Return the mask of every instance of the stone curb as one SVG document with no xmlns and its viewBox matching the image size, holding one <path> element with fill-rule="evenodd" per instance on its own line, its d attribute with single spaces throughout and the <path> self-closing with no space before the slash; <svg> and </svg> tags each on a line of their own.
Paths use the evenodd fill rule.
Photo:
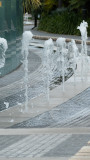
<svg viewBox="0 0 90 160">
<path fill-rule="evenodd" d="M 85 134 L 90 135 L 90 127 L 81 127 L 83 128 L 79 127 L 75 127 L 71 128 L 18 128 L 14 129 L 16 128 L 12 129 L 11 128 L 7 129 L 9 128 L 5 129 L 0 129 L 0 136 L 3 135 L 27 135 L 38 134 L 36 135 L 41 134 L 75 134 L 79 135 L 77 134 L 83 135 Z M 90 142 L 90 141 L 88 142 L 89 144 Z"/>
<path fill-rule="evenodd" d="M 43 40 L 47 40 L 51 38 L 53 41 L 56 41 L 58 37 L 45 36 L 34 35 L 33 38 L 36 39 Z M 82 41 L 77 39 L 75 39 L 75 41 L 77 44 L 81 44 Z M 72 39 L 66 38 L 66 42 L 70 42 L 71 40 Z M 90 45 L 90 41 L 87 41 L 87 45 Z"/>
<path fill-rule="evenodd" d="M 0 157 L 0 160 L 69 160 L 71 158 L 67 157 L 37 157 L 33 158 L 29 157 L 30 158 L 25 157 L 19 158 L 21 157 L 17 158 L 19 157 L 15 158 L 10 158 L 12 157 L 8 158 L 10 157 L 4 158 L 5 157 Z M 84 158 L 83 160 L 85 160 Z"/>
</svg>

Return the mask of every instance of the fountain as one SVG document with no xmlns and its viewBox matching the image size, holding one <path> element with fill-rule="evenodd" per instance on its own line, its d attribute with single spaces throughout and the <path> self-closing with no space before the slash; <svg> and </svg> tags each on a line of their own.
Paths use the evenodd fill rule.
<svg viewBox="0 0 90 160">
<path fill-rule="evenodd" d="M 57 65 L 58 63 L 57 67 L 60 73 L 60 76 L 62 76 L 63 89 L 63 93 L 65 91 L 64 86 L 65 79 L 65 75 L 67 75 L 68 70 L 71 69 L 73 70 L 75 76 L 75 74 L 76 66 L 78 54 L 78 49 L 76 45 L 75 40 L 72 39 L 71 42 L 68 43 L 68 45 L 67 47 L 66 40 L 67 39 L 60 37 L 62 38 L 58 38 L 56 42 L 57 46 L 57 49 L 56 53 L 58 58 L 57 59 Z M 74 77 L 74 81 L 75 83 L 75 79 Z"/>
<path fill-rule="evenodd" d="M 58 59 L 57 60 L 59 64 L 58 68 L 59 66 L 59 71 L 61 72 L 60 75 L 62 75 L 63 87 L 63 93 L 64 91 L 64 87 L 65 77 L 66 63 L 66 59 L 67 57 L 66 56 L 67 52 L 65 38 L 61 38 L 63 37 L 59 38 L 58 38 L 56 42 L 57 46 L 57 51 Z"/>
<path fill-rule="evenodd" d="M 71 68 L 73 70 L 74 76 L 74 85 L 76 82 L 76 66 L 78 61 L 79 53 L 78 49 L 76 45 L 75 40 L 72 39 L 71 42 L 68 43 L 68 68 Z"/>
<path fill-rule="evenodd" d="M 52 68 L 53 70 L 53 58 L 52 60 L 53 56 L 52 58 L 54 44 L 53 43 L 52 39 L 50 39 L 46 41 L 45 40 L 44 49 L 43 64 L 44 69 L 43 73 L 44 72 L 45 81 L 46 85 L 46 90 L 47 100 L 49 103 L 49 92 L 50 82 L 52 79 L 53 73 Z"/>
<path fill-rule="evenodd" d="M 28 24 L 28 13 L 26 11 L 25 15 L 25 19 Z"/>
<path fill-rule="evenodd" d="M 9 107 L 9 103 L 8 102 L 4 102 L 4 103 L 6 107 L 7 110 Z"/>
<path fill-rule="evenodd" d="M 26 31 L 23 33 L 22 42 L 22 49 L 23 63 L 24 70 L 25 74 L 24 77 L 25 91 L 25 112 L 28 112 L 28 61 L 29 47 L 30 42 L 33 36 L 31 32 L 30 31 Z"/>
<path fill-rule="evenodd" d="M 7 42 L 6 39 L 2 38 L 0 38 L 0 68 L 3 68 L 5 64 L 5 53 L 8 48 Z M 4 103 L 6 107 L 7 110 L 9 106 L 9 103 L 8 102 L 4 102 Z"/>
<path fill-rule="evenodd" d="M 32 25 L 33 23 L 30 19 L 29 21 L 29 16 L 30 16 L 27 11 L 24 16 L 24 25 Z"/>
<path fill-rule="evenodd" d="M 68 43 L 66 43 L 66 39 L 61 37 L 56 40 L 56 51 L 54 54 L 54 43 L 52 39 L 47 40 L 44 44 L 43 61 L 43 78 L 44 82 L 45 90 L 47 97 L 47 99 L 48 103 L 50 98 L 49 94 L 50 90 L 50 86 L 53 80 L 59 75 L 59 80 L 61 76 L 62 78 L 62 83 L 63 93 L 65 90 L 65 85 L 64 87 L 65 79 L 65 75 L 66 77 L 69 71 L 70 73 L 70 68 L 73 72 L 74 76 L 74 84 L 76 84 L 76 70 L 78 59 L 80 59 L 80 57 L 78 49 L 74 39 L 73 39 Z M 25 73 L 24 77 L 25 91 L 25 112 L 28 112 L 28 54 L 29 54 L 28 50 L 29 44 L 33 36 L 31 32 L 27 31 L 23 33 L 22 43 L 22 47 L 23 63 Z M 82 67 L 81 67 L 83 70 L 83 66 L 85 63 L 83 65 L 84 58 L 85 55 L 85 61 L 86 63 L 87 57 L 87 48 L 86 44 L 87 36 L 87 29 L 86 29 L 88 25 L 87 24 L 84 20 L 78 28 L 79 29 L 80 29 L 82 37 L 82 44 L 81 57 Z M 57 71 L 57 76 L 56 74 Z"/>
<path fill-rule="evenodd" d="M 0 38 L 0 68 L 3 68 L 5 64 L 5 53 L 8 47 L 6 39 L 2 38 Z"/>
<path fill-rule="evenodd" d="M 81 78 L 83 82 L 83 80 L 84 76 L 83 78 L 84 74 L 83 76 L 84 72 L 86 77 L 88 76 L 86 75 L 87 69 L 87 46 L 86 42 L 88 38 L 87 35 L 87 31 L 88 23 L 83 20 L 83 22 L 81 22 L 80 26 L 77 27 L 77 29 L 79 29 L 81 33 L 82 44 L 81 45 Z"/>
<path fill-rule="evenodd" d="M 75 40 L 71 40 L 71 43 L 70 41 L 67 48 L 66 39 L 61 37 L 59 38 L 58 38 L 56 42 L 57 48 L 56 52 L 54 54 L 54 44 L 52 40 L 53 39 L 50 39 L 46 41 L 45 40 L 44 47 L 44 56 L 43 56 L 44 76 L 46 85 L 46 89 L 47 99 L 49 102 L 49 93 L 51 82 L 55 80 L 56 77 L 59 77 L 59 80 L 61 76 L 62 77 L 62 81 L 63 93 L 65 90 L 64 85 L 65 79 L 65 75 L 69 74 L 68 73 L 68 70 L 72 69 L 74 74 L 74 83 L 75 81 L 76 73 L 75 75 L 77 61 L 78 53 L 78 49 L 76 45 Z"/>
<path fill-rule="evenodd" d="M 74 39 L 73 39 L 67 44 L 65 38 L 59 37 L 56 42 L 56 46 L 57 48 L 55 54 L 54 51 L 54 44 L 52 39 L 45 41 L 44 46 L 43 63 L 43 73 L 44 85 L 46 89 L 47 100 L 49 103 L 49 94 L 51 82 L 52 82 L 56 75 L 55 74 L 56 71 L 58 76 L 59 74 L 59 78 L 62 77 L 62 84 L 63 92 L 65 91 L 65 87 L 64 85 L 65 81 L 65 77 L 68 73 L 68 70 L 72 69 L 74 76 L 74 84 L 76 84 L 76 68 L 78 60 L 80 56 L 79 57 L 79 52 L 76 44 Z M 22 46 L 23 62 L 25 74 L 24 78 L 25 90 L 25 110 L 27 113 L 28 109 L 28 53 L 29 55 L 28 50 L 29 44 L 33 36 L 31 32 L 27 31 L 23 33 Z M 86 22 L 82 21 L 84 22 L 77 28 L 80 29 L 82 36 L 82 46 L 81 57 L 82 67 L 80 68 L 83 68 L 83 60 L 84 56 L 82 55 L 85 55 L 85 63 L 87 59 L 87 49 L 86 45 L 87 35 L 87 29 L 86 31 L 87 26 L 88 26 Z"/>
<path fill-rule="evenodd" d="M 54 43 L 52 39 L 47 40 L 44 44 L 43 61 L 43 68 L 45 69 L 42 69 L 44 73 L 43 74 L 44 84 L 47 97 L 47 101 L 49 102 L 50 97 L 49 95 L 51 84 L 58 76 L 59 80 L 62 76 L 62 89 L 64 93 L 65 89 L 65 77 L 68 73 L 67 74 L 68 70 L 72 69 L 74 74 L 74 85 L 76 81 L 76 68 L 79 55 L 78 49 L 76 45 L 75 40 L 72 39 L 71 42 L 67 43 L 65 38 L 64 38 L 61 37 L 57 39 L 55 49 L 54 47 Z M 33 36 L 31 32 L 30 31 L 26 31 L 23 33 L 22 40 L 22 53 L 23 59 L 24 77 L 25 95 L 25 112 L 28 112 L 28 63 L 29 45 Z M 87 31 L 85 28 L 89 25 L 85 25 L 88 23 L 82 22 L 84 23 L 83 26 L 81 22 L 81 25 L 77 28 L 81 30 L 82 36 L 82 45 L 81 56 L 82 66 L 85 65 L 87 58 L 87 48 L 86 44 L 87 36 Z M 2 68 L 4 66 L 5 62 L 5 52 L 7 48 L 7 43 L 5 39 L 1 38 L 0 39 L 0 49 L 2 52 L 0 59 L 0 68 Z M 7 109 L 9 107 L 9 105 L 5 100 L 4 105 L 5 103 Z M 33 103 L 31 103 L 32 107 L 33 109 Z M 16 104 L 21 105 L 21 103 L 18 103 Z M 84 56 L 86 59 L 84 60 Z M 83 31 L 84 30 L 84 33 L 82 33 Z M 82 29 L 83 27 L 84 29 Z M 84 38 L 85 36 L 85 40 Z M 84 62 L 83 64 L 83 60 Z M 83 74 L 82 75 L 83 77 Z"/>
<path fill-rule="evenodd" d="M 67 45 L 66 43 L 66 39 L 61 37 L 56 40 L 57 49 L 55 54 L 53 54 L 53 50 L 54 46 L 53 41 L 51 39 L 46 41 L 44 45 L 44 62 L 46 67 L 47 79 L 47 89 L 48 101 L 49 99 L 49 90 L 50 82 L 53 78 L 55 70 L 57 70 L 57 74 L 59 71 L 59 77 L 62 76 L 63 89 L 63 93 L 65 91 L 64 84 L 65 80 L 65 76 L 67 72 L 68 69 L 72 69 L 73 70 L 74 78 L 74 84 L 76 84 L 76 69 L 78 60 L 80 59 L 81 63 L 81 79 L 83 80 L 85 73 L 85 78 L 87 78 L 88 67 L 89 65 L 90 60 L 87 54 L 87 44 L 86 42 L 88 38 L 87 37 L 87 29 L 88 25 L 87 22 L 84 21 L 76 28 L 80 30 L 81 34 L 82 43 L 81 46 L 81 55 L 79 52 L 76 44 L 74 39 L 72 39 Z M 46 59 L 45 61 L 45 57 L 46 55 Z M 51 75 L 51 79 L 50 77 Z"/>
</svg>

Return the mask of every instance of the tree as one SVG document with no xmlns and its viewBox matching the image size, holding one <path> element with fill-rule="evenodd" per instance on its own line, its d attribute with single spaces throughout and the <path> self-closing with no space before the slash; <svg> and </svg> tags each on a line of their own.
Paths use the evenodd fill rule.
<svg viewBox="0 0 90 160">
<path fill-rule="evenodd" d="M 46 12 L 48 13 L 52 11 L 53 10 L 58 9 L 56 8 L 61 9 L 62 7 L 65 8 L 63 7 L 68 7 L 69 5 L 69 0 L 44 0 L 43 5 L 45 7 L 43 7 Z"/>
<path fill-rule="evenodd" d="M 49 12 L 52 10 L 57 8 L 58 4 L 58 0 L 44 0 L 43 5 L 44 10 L 48 13 Z"/>
<path fill-rule="evenodd" d="M 89 6 L 90 8 L 90 0 L 70 0 L 70 5 L 72 8 L 73 9 L 81 9 L 82 7 L 86 7 L 88 9 Z"/>
<path fill-rule="evenodd" d="M 82 13 L 82 18 L 85 19 L 90 16 L 90 0 L 70 0 L 70 6 L 71 10 L 75 10 Z"/>
<path fill-rule="evenodd" d="M 37 27 L 37 13 L 38 9 L 41 5 L 41 4 L 40 0 L 23 0 L 23 2 L 24 14 L 26 12 L 31 13 L 29 12 L 33 11 L 34 17 L 34 27 Z"/>
<path fill-rule="evenodd" d="M 31 7 L 32 8 L 35 10 L 39 8 L 41 4 L 40 0 L 23 0 L 23 2 L 24 14 L 26 12 L 30 12 L 31 11 Z"/>
</svg>

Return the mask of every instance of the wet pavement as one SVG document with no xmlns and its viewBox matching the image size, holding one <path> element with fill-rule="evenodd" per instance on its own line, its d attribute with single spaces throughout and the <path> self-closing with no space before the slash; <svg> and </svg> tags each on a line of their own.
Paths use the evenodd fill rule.
<svg viewBox="0 0 90 160">
<path fill-rule="evenodd" d="M 89 98 L 90 92 L 90 88 L 87 89 L 78 95 L 64 103 L 63 104 L 56 107 L 49 111 L 45 112 L 44 113 L 37 116 L 33 118 L 31 118 L 21 123 L 15 125 L 10 128 L 41 128 L 47 127 L 51 128 L 54 127 L 58 128 L 65 127 L 71 128 L 69 127 L 90 127 L 90 96 Z"/>
<path fill-rule="evenodd" d="M 21 122 L 14 125 L 12 125 L 6 129 L 5 128 L 4 134 L 0 133 L 0 159 L 7 158 L 5 159 L 12 158 L 17 158 L 15 159 L 21 158 L 25 159 L 27 158 L 35 160 L 35 158 L 40 160 L 44 158 L 48 160 L 52 159 L 57 160 L 58 157 L 59 159 L 63 160 L 67 160 L 76 154 L 83 146 L 87 146 L 87 142 L 90 141 L 90 133 L 88 130 L 87 134 L 84 133 L 87 127 L 89 130 L 90 124 L 90 87 L 88 87 L 82 92 L 78 94 L 64 103 L 61 104 L 56 106 L 48 111 L 47 111 L 32 118 L 27 117 L 27 120 Z M 8 102 L 10 103 L 10 107 L 14 106 L 18 103 L 20 103 L 24 102 L 24 97 L 23 78 L 23 71 L 22 64 L 17 70 L 0 79 L 0 87 L 1 91 L 0 98 L 0 107 L 2 112 L 4 112 L 5 108 L 4 104 L 3 106 L 4 101 Z M 33 94 L 29 94 L 29 98 L 31 98 L 39 94 L 43 91 L 43 87 L 41 90 L 40 87 L 42 86 L 42 81 L 38 81 L 38 75 L 41 79 L 40 74 L 40 72 L 38 72 L 38 69 L 41 65 L 41 54 L 37 48 L 36 47 L 36 51 L 40 54 L 38 56 L 35 52 L 30 55 L 29 71 L 31 74 L 32 79 L 33 77 L 35 78 L 31 81 L 32 85 L 30 83 L 29 89 L 29 93 L 33 92 L 31 93 Z M 68 128 L 72 128 L 72 130 L 76 129 L 76 132 L 77 130 L 83 127 L 81 135 L 78 131 L 77 134 L 70 132 L 72 133 L 67 133 L 66 131 L 63 133 L 59 133 L 57 129 L 64 128 L 68 130 Z M 40 31 L 32 30 L 33 34 L 46 35 L 59 36 L 61 35 L 54 35 L 43 32 L 38 32 Z M 80 39 L 80 37 L 72 36 L 66 36 L 69 38 L 71 37 Z M 32 128 L 34 129 L 38 128 L 32 135 Z M 43 133 L 43 128 L 47 129 L 48 132 Z M 24 134 L 21 128 L 25 128 Z M 29 26 L 27 27 L 28 31 L 31 27 Z M 29 129 L 30 133 L 31 134 L 27 134 Z M 19 128 L 21 132 L 21 133 L 18 132 Z M 11 130 L 11 134 L 9 135 L 9 134 Z M 40 90 L 38 90 L 38 86 L 39 88 Z M 53 129 L 53 131 L 51 130 L 49 129 Z M 8 135 L 4 135 L 7 133 Z M 68 89 L 67 92 L 69 92 Z M 35 51 L 35 47 L 34 50 Z M 38 131 L 39 130 L 39 134 Z"/>
</svg>

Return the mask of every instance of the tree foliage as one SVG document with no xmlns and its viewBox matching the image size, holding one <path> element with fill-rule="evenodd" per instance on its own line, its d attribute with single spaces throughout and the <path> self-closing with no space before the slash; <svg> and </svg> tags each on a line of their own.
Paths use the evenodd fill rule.
<svg viewBox="0 0 90 160">
<path fill-rule="evenodd" d="M 49 12 L 57 7 L 58 3 L 58 1 L 56 0 L 44 0 L 43 4 L 44 8 L 45 11 Z"/>
<path fill-rule="evenodd" d="M 72 9 L 76 9 L 87 8 L 87 10 L 89 6 L 90 8 L 90 0 L 70 0 L 69 2 Z"/>
<path fill-rule="evenodd" d="M 26 12 L 30 12 L 31 8 L 33 8 L 35 10 L 39 8 L 41 4 L 40 0 L 23 0 L 23 4 L 24 12 L 24 14 L 26 10 Z"/>
</svg>

